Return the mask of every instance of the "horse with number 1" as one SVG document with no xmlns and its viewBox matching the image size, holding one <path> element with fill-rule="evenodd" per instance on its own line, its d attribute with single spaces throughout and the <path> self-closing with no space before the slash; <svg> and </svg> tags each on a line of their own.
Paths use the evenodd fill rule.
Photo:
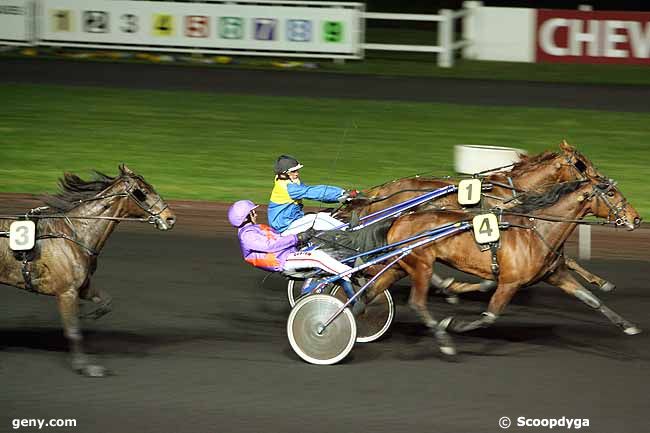
<svg viewBox="0 0 650 433">
<path fill-rule="evenodd" d="M 508 171 L 498 172 L 482 177 L 484 185 L 490 184 L 489 190 L 483 191 L 480 198 L 482 207 L 486 209 L 494 207 L 508 208 L 517 205 L 516 198 L 527 192 L 538 190 L 557 183 L 589 178 L 603 177 L 594 166 L 590 160 L 565 141 L 559 144 L 561 153 L 545 152 L 536 156 L 524 157 Z M 392 181 L 364 191 L 365 200 L 359 199 L 352 201 L 333 216 L 344 219 L 351 218 L 353 214 L 363 222 L 367 219 L 375 218 L 387 209 L 391 209 L 396 205 L 407 200 L 419 200 L 419 209 L 428 209 L 449 210 L 460 209 L 456 191 L 443 195 L 437 195 L 431 199 L 425 199 L 441 188 L 458 183 L 452 179 L 444 178 L 411 177 Z M 487 291 L 497 286 L 490 278 L 477 285 L 450 280 L 443 280 L 434 274 L 432 283 L 454 300 L 456 294 L 476 290 Z M 567 267 L 604 291 L 614 290 L 614 284 L 586 270 L 570 257 L 562 256 Z M 473 196 L 482 192 L 478 189 L 474 188 Z"/>
<path fill-rule="evenodd" d="M 79 317 L 79 299 L 91 301 L 97 307 L 86 316 L 96 318 L 110 312 L 110 296 L 91 285 L 91 278 L 96 269 L 98 257 L 107 240 L 120 221 L 134 221 L 151 223 L 163 231 L 172 229 L 176 220 L 174 213 L 144 178 L 122 165 L 118 176 L 112 178 L 96 171 L 96 178 L 91 181 L 85 181 L 75 175 L 66 173 L 60 183 L 62 192 L 44 199 L 47 206 L 31 210 L 24 216 L 0 217 L 0 283 L 37 293 L 56 297 L 65 333 L 70 345 L 73 369 L 86 376 L 99 377 L 106 375 L 107 370 L 102 366 L 91 363 L 83 351 Z"/>
</svg>

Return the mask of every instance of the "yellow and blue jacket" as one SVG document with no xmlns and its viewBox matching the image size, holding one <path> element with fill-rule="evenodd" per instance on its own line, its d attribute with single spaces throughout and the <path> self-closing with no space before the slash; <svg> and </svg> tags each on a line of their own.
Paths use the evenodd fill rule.
<svg viewBox="0 0 650 433">
<path fill-rule="evenodd" d="M 298 180 L 294 182 L 288 179 L 279 179 L 276 177 L 268 208 L 268 221 L 270 226 L 279 232 L 285 231 L 292 222 L 304 216 L 302 209 L 302 199 L 308 199 L 328 203 L 334 203 L 346 192 L 341 188 L 335 186 L 325 185 L 321 185 L 311 186 L 303 184 Z"/>
</svg>

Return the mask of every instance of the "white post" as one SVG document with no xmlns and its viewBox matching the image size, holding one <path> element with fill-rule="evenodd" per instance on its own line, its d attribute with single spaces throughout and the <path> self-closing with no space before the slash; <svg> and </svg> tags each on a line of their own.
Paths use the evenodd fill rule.
<svg viewBox="0 0 650 433">
<path fill-rule="evenodd" d="M 444 18 L 439 25 L 439 45 L 443 51 L 438 54 L 438 66 L 448 68 L 453 66 L 453 11 L 449 9 L 442 9 L 439 14 Z"/>
<path fill-rule="evenodd" d="M 585 4 L 580 4 L 582 5 L 578 5 L 578 10 L 581 11 L 593 11 L 593 6 Z"/>
<path fill-rule="evenodd" d="M 463 8 L 467 10 L 467 15 L 463 18 L 462 27 L 462 34 L 463 40 L 471 42 L 463 48 L 462 54 L 463 58 L 473 59 L 477 57 L 478 55 L 475 45 L 475 42 L 477 38 L 479 22 L 479 18 L 478 16 L 480 9 L 483 5 L 482 1 L 469 0 L 463 2 Z"/>
<path fill-rule="evenodd" d="M 579 225 L 578 238 L 578 255 L 581 260 L 590 260 L 591 256 L 591 226 L 587 225 Z"/>
</svg>

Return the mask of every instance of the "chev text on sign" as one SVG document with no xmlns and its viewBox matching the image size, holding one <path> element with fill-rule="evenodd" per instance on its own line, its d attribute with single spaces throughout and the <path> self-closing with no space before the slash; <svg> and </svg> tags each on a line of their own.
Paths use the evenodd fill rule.
<svg viewBox="0 0 650 433">
<path fill-rule="evenodd" d="M 537 13 L 536 34 L 536 58 L 538 62 L 589 63 L 650 64 L 650 13 L 634 12 L 576 11 L 538 9 Z"/>
</svg>

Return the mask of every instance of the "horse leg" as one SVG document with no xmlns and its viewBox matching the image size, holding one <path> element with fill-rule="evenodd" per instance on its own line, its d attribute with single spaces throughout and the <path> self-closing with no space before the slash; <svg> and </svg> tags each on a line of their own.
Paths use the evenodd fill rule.
<svg viewBox="0 0 650 433">
<path fill-rule="evenodd" d="M 496 281 L 492 280 L 484 280 L 479 283 L 468 283 L 455 281 L 448 287 L 448 291 L 456 294 L 479 291 L 482 292 L 487 292 L 495 289 L 497 285 Z"/>
<path fill-rule="evenodd" d="M 377 278 L 365 291 L 358 299 L 352 310 L 354 316 L 356 317 L 364 313 L 366 306 L 370 304 L 376 297 L 387 289 L 394 283 L 404 277 L 407 274 L 400 268 L 394 267 L 389 269 Z M 379 269 L 374 269 L 374 274 L 376 274 Z M 360 277 L 364 279 L 366 277 Z"/>
<path fill-rule="evenodd" d="M 423 260 L 417 260 L 415 264 L 409 264 L 405 260 L 400 263 L 410 275 L 412 280 L 412 286 L 408 304 L 418 317 L 435 337 L 438 343 L 441 352 L 446 355 L 456 355 L 456 349 L 452 339 L 447 332 L 445 328 L 440 326 L 427 307 L 427 298 L 432 272 L 432 265 Z"/>
<path fill-rule="evenodd" d="M 83 300 L 92 302 L 96 307 L 80 315 L 80 317 L 85 319 L 88 318 L 96 320 L 112 311 L 112 298 L 106 291 L 97 288 L 88 283 L 87 287 L 80 291 L 80 298 Z"/>
<path fill-rule="evenodd" d="M 613 323 L 618 326 L 628 335 L 634 335 L 640 333 L 642 330 L 632 323 L 628 321 L 605 305 L 603 302 L 584 287 L 568 272 L 566 268 L 560 268 L 548 276 L 545 281 L 560 288 L 567 293 L 574 296 L 587 305 L 592 308 L 599 311 Z"/>
<path fill-rule="evenodd" d="M 456 293 L 450 290 L 450 286 L 456 281 L 453 277 L 449 277 L 444 279 L 434 272 L 432 270 L 432 275 L 430 280 L 430 284 L 439 291 L 438 292 L 444 295 L 447 302 L 454 305 L 459 303 L 459 299 Z"/>
<path fill-rule="evenodd" d="M 567 267 L 575 272 L 579 275 L 584 279 L 590 283 L 598 286 L 602 291 L 609 292 L 615 289 L 615 285 L 614 284 L 588 271 L 581 266 L 574 260 L 570 258 L 565 256 L 565 262 Z"/>
<path fill-rule="evenodd" d="M 82 336 L 80 328 L 78 313 L 78 305 L 79 297 L 76 289 L 70 289 L 65 292 L 58 294 L 57 299 L 64 329 L 65 335 L 69 342 L 72 359 L 72 366 L 74 370 L 86 376 L 93 377 L 102 377 L 106 375 L 106 369 L 102 366 L 90 364 L 87 357 L 83 351 L 82 344 Z"/>
<path fill-rule="evenodd" d="M 498 285 L 497 289 L 490 300 L 487 311 L 483 312 L 478 320 L 468 321 L 458 319 L 452 316 L 444 319 L 441 324 L 444 328 L 454 332 L 466 332 L 491 326 L 498 318 L 510 301 L 520 286 L 519 284 L 502 284 Z"/>
</svg>

